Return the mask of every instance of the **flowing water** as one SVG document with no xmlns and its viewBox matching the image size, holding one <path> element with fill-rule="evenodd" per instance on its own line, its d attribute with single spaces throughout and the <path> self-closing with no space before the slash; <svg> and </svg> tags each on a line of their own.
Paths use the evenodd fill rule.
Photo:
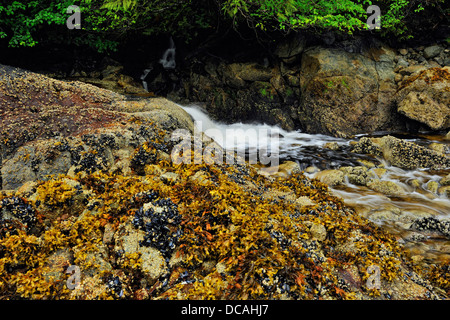
<svg viewBox="0 0 450 320">
<path fill-rule="evenodd" d="M 176 67 L 176 49 L 175 44 L 172 37 L 168 38 L 170 44 L 168 49 L 166 49 L 161 58 L 159 62 L 165 70 L 166 69 L 175 69 Z M 142 82 L 143 87 L 146 91 L 150 91 L 148 89 L 148 84 L 146 80 L 146 79 L 149 74 L 153 69 L 151 66 L 150 68 L 144 69 L 142 74 L 140 78 Z"/>
<path fill-rule="evenodd" d="M 389 197 L 363 186 L 352 184 L 347 180 L 345 184 L 331 188 L 332 192 L 345 200 L 346 204 L 355 208 L 357 212 L 395 235 L 405 246 L 416 259 L 426 262 L 450 262 L 450 240 L 439 233 L 421 233 L 410 228 L 412 222 L 418 219 L 431 216 L 442 221 L 450 221 L 450 200 L 444 195 L 428 190 L 427 185 L 430 181 L 438 181 L 450 172 L 450 168 L 438 171 L 433 171 L 424 169 L 416 170 L 405 170 L 390 165 L 384 160 L 351 152 L 353 141 L 358 141 L 363 135 L 350 139 L 337 138 L 319 134 L 310 134 L 297 131 L 287 131 L 275 126 L 255 123 L 251 124 L 236 123 L 232 124 L 226 124 L 214 121 L 198 106 L 185 106 L 184 109 L 193 117 L 199 130 L 211 137 L 225 149 L 244 152 L 248 154 L 270 144 L 273 152 L 277 148 L 280 162 L 288 160 L 297 162 L 310 178 L 316 178 L 320 171 L 326 169 L 337 169 L 344 166 L 359 166 L 363 163 L 382 168 L 386 170 L 380 179 L 395 182 L 405 190 L 405 195 L 396 197 Z M 419 136 L 415 137 L 403 135 L 398 137 L 422 145 L 427 145 L 433 142 L 446 143 L 441 136 Z M 378 133 L 382 136 L 389 133 Z"/>
</svg>

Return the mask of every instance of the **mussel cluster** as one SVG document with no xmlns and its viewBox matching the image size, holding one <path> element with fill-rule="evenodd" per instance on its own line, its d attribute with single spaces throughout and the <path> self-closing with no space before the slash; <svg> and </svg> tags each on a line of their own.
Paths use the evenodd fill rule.
<svg viewBox="0 0 450 320">
<path fill-rule="evenodd" d="M 16 222 L 21 222 L 19 223 L 28 228 L 33 227 L 37 221 L 36 212 L 34 208 L 28 203 L 23 199 L 19 197 L 9 197 L 11 198 L 6 198 L 0 201 L 0 235 L 8 231 L 13 226 L 17 224 Z"/>
<path fill-rule="evenodd" d="M 425 231 L 438 232 L 442 234 L 447 237 L 450 237 L 450 221 L 441 221 L 433 217 L 424 217 L 413 222 L 412 226 L 411 224 L 411 229 L 413 229 L 421 231 Z"/>
<path fill-rule="evenodd" d="M 173 203 L 170 198 L 167 199 L 160 199 L 151 201 L 151 206 L 144 208 L 144 206 L 137 211 L 132 222 L 135 227 L 145 231 L 145 237 L 140 243 L 141 246 L 151 246 L 158 249 L 165 257 L 169 257 L 175 248 L 182 234 L 182 231 L 180 226 L 181 220 L 181 216 L 178 211 L 177 205 Z"/>
<path fill-rule="evenodd" d="M 295 283 L 290 279 L 288 279 L 282 270 L 278 271 L 271 279 L 264 270 L 261 274 L 257 274 L 256 279 L 261 285 L 265 292 L 269 293 L 273 293 L 286 294 L 290 296 L 296 297 L 297 295 L 291 291 L 291 287 Z"/>
<path fill-rule="evenodd" d="M 104 169 L 108 166 L 106 165 L 107 161 L 106 158 L 102 155 L 100 156 L 96 154 L 92 153 L 84 153 L 81 157 L 77 165 L 79 166 L 75 169 L 76 173 L 84 171 L 84 172 L 91 173 L 95 172 L 95 171 Z"/>
<path fill-rule="evenodd" d="M 33 226 L 37 221 L 35 209 L 28 203 L 23 199 L 19 197 L 11 197 L 3 199 L 0 203 L 0 218 L 3 219 L 4 215 L 8 212 L 14 217 L 20 220 L 24 224 L 25 224 L 29 227 Z"/>
<path fill-rule="evenodd" d="M 277 230 L 274 230 L 274 229 L 273 225 L 269 224 L 265 229 L 265 230 L 272 238 L 276 240 L 283 250 L 285 250 L 289 248 L 291 244 L 291 240 L 290 240 L 281 232 Z"/>
<path fill-rule="evenodd" d="M 285 237 L 283 233 L 279 231 L 275 230 L 266 230 L 269 232 L 270 236 L 276 240 L 283 250 L 285 250 L 289 248 L 291 244 L 291 240 Z"/>
<path fill-rule="evenodd" d="M 116 296 L 121 297 L 123 296 L 123 293 L 122 284 L 119 277 L 117 276 L 113 277 L 111 277 L 111 278 L 107 280 L 107 286 Z"/>
<path fill-rule="evenodd" d="M 142 205 L 142 204 L 151 202 L 159 198 L 159 194 L 158 191 L 154 190 L 147 190 L 149 191 L 140 192 L 134 195 L 132 199 L 132 203 Z"/>
<path fill-rule="evenodd" d="M 157 154 L 156 149 L 153 148 L 148 146 L 142 146 L 137 149 L 131 160 L 131 168 L 138 174 L 142 174 L 144 171 L 144 167 L 148 164 L 154 163 L 157 159 Z"/>
</svg>

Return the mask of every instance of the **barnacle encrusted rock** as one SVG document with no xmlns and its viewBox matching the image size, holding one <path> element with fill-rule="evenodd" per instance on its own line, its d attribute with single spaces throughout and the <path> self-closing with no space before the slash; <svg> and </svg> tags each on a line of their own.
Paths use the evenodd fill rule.
<svg viewBox="0 0 450 320">
<path fill-rule="evenodd" d="M 193 123 L 191 117 L 179 106 L 163 98 L 144 99 L 135 101 L 113 92 L 80 82 L 64 82 L 16 68 L 0 65 L 0 148 L 1 172 L 0 189 L 15 189 L 27 181 L 33 181 L 51 175 L 65 174 L 71 169 L 74 174 L 81 171 L 90 172 L 107 169 L 130 171 L 134 169 L 143 172 L 143 168 L 149 161 L 127 163 L 124 158 L 137 147 L 149 141 L 156 142 L 158 133 L 151 124 L 157 124 L 166 130 L 184 129 L 193 131 Z M 144 150 L 156 154 L 159 149 L 164 150 L 163 144 L 153 145 Z"/>
<path fill-rule="evenodd" d="M 425 147 L 419 145 L 413 142 L 407 141 L 388 135 L 381 138 L 370 138 L 364 137 L 353 147 L 353 152 L 371 154 L 377 156 L 381 156 L 391 164 L 391 165 L 406 169 L 426 168 L 437 169 L 447 168 L 450 167 L 450 158 L 443 154 Z"/>
<path fill-rule="evenodd" d="M 344 178 L 345 176 L 343 172 L 339 170 L 325 170 L 318 173 L 317 178 L 321 180 L 324 183 L 330 186 L 334 186 L 339 185 L 344 183 Z"/>
<path fill-rule="evenodd" d="M 397 197 L 401 197 L 399 196 L 405 195 L 405 190 L 398 184 L 392 181 L 379 180 L 375 179 L 377 180 L 371 180 L 368 184 L 367 182 L 367 186 L 375 191 L 382 193 L 388 196 Z"/>
<path fill-rule="evenodd" d="M 397 93 L 395 98 L 398 104 L 398 111 L 409 118 L 420 122 L 426 125 L 433 130 L 449 129 L 450 125 L 450 67 L 432 68 L 424 70 L 417 74 L 409 77 L 403 81 Z"/>
<path fill-rule="evenodd" d="M 419 219 L 415 220 L 411 226 L 411 229 L 423 231 L 433 232 L 437 232 L 449 238 L 450 238 L 450 221 L 442 221 L 436 218 L 432 217 L 426 217 Z"/>
<path fill-rule="evenodd" d="M 162 254 L 154 247 L 140 245 L 145 238 L 145 232 L 141 230 L 137 230 L 133 225 L 130 220 L 126 223 L 122 224 L 114 236 L 115 240 L 115 251 L 119 256 L 119 258 L 123 256 L 125 257 L 136 253 L 139 255 L 141 262 L 141 269 L 148 281 L 153 283 L 162 275 L 167 272 L 166 262 Z"/>
</svg>

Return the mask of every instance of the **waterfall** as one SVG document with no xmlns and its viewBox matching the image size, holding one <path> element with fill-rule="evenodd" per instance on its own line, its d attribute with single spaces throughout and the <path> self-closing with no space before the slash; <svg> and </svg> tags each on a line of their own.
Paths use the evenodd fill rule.
<svg viewBox="0 0 450 320">
<path fill-rule="evenodd" d="M 163 54 L 161 60 L 160 58 L 159 62 L 163 67 L 165 69 L 175 69 L 176 65 L 176 61 L 175 56 L 176 49 L 175 44 L 172 37 L 170 37 L 169 42 L 169 48 L 167 48 Z M 153 69 L 153 67 L 148 68 L 144 69 L 143 73 L 140 78 L 142 82 L 143 87 L 146 91 L 150 91 L 148 89 L 148 84 L 146 80 L 146 79 L 148 75 Z"/>
<path fill-rule="evenodd" d="M 175 53 L 176 48 L 172 37 L 170 37 L 170 44 L 169 48 L 165 51 L 162 57 L 159 61 L 159 62 L 164 68 L 165 69 L 175 69 L 176 66 Z"/>
<path fill-rule="evenodd" d="M 150 72 L 153 69 L 149 68 L 147 69 L 145 69 L 143 74 L 142 74 L 140 78 L 142 82 L 143 86 L 146 91 L 148 91 L 148 85 L 146 81 L 145 80 L 147 76 Z"/>
</svg>

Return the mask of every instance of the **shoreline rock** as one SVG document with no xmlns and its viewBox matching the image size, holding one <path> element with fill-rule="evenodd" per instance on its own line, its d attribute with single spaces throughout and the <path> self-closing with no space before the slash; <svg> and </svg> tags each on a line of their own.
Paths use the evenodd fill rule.
<svg viewBox="0 0 450 320">
<path fill-rule="evenodd" d="M 427 168 L 436 169 L 441 169 L 450 167 L 450 158 L 436 151 L 416 144 L 412 142 L 402 140 L 389 135 L 381 138 L 374 138 L 362 137 L 353 148 L 353 152 L 367 154 L 371 154 L 375 156 L 381 156 L 392 165 L 400 168 L 407 169 Z"/>
<path fill-rule="evenodd" d="M 396 94 L 395 98 L 398 105 L 398 112 L 413 120 L 417 121 L 426 125 L 433 130 L 444 130 L 450 128 L 450 67 L 432 68 L 421 71 L 417 75 L 413 75 L 402 82 Z"/>
</svg>

